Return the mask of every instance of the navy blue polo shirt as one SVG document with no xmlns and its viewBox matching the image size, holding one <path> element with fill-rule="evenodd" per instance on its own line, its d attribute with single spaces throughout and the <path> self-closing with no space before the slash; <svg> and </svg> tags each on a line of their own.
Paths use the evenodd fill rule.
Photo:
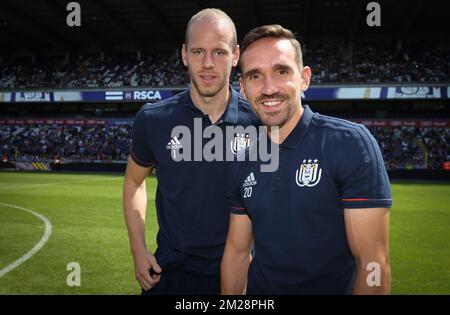
<svg viewBox="0 0 450 315">
<path fill-rule="evenodd" d="M 381 207 L 390 207 L 392 202 L 389 181 L 379 147 L 373 137 L 364 126 L 340 119 L 324 116 L 313 112 L 306 105 L 300 121 L 283 143 L 279 147 L 279 166 L 276 172 L 260 172 L 260 161 L 234 163 L 229 184 L 229 195 L 230 211 L 235 214 L 247 215 L 251 218 L 256 254 L 249 268 L 247 290 L 248 294 L 338 294 L 351 293 L 356 269 L 355 260 L 350 251 L 346 236 L 343 209 L 355 209 Z"/>
<path fill-rule="evenodd" d="M 155 167 L 158 184 L 156 194 L 156 206 L 159 229 L 157 237 L 157 248 L 155 255 L 163 271 L 173 268 L 181 268 L 186 271 L 201 275 L 217 275 L 220 270 L 220 260 L 223 253 L 229 218 L 227 199 L 227 162 L 217 161 L 208 162 L 204 160 L 194 161 L 194 147 L 192 143 L 192 160 L 175 162 L 173 154 L 179 154 L 188 140 L 170 137 L 175 126 L 185 126 L 190 129 L 192 138 L 194 138 L 194 118 L 200 118 L 202 123 L 202 131 L 212 125 L 208 115 L 203 114 L 192 102 L 189 91 L 185 91 L 171 98 L 157 103 L 144 105 L 136 115 L 133 126 L 131 156 L 136 163 L 143 167 Z M 215 125 L 225 130 L 226 126 L 234 126 L 239 125 L 244 127 L 257 124 L 258 120 L 251 110 L 250 106 L 239 93 L 231 89 L 230 101 L 225 112 Z M 224 141 L 224 150 L 231 150 L 232 146 Z M 204 145 L 210 139 L 202 139 Z"/>
</svg>

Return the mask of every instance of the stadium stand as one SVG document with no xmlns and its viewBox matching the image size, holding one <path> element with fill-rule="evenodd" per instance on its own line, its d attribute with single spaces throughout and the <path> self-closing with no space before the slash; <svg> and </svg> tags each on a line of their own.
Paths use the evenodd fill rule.
<svg viewBox="0 0 450 315">
<path fill-rule="evenodd" d="M 122 162 L 126 160 L 130 144 L 131 119 L 144 103 L 159 100 L 146 93 L 153 89 L 169 92 L 158 99 L 164 99 L 187 88 L 188 77 L 180 56 L 186 23 L 196 9 L 188 1 L 174 0 L 134 1 L 80 1 L 83 9 L 83 28 L 66 27 L 66 7 L 58 1 L 27 0 L 16 4 L 8 0 L 0 4 L 0 39 L 4 43 L 0 55 L 0 155 L 4 163 L 12 164 L 54 160 L 57 156 L 63 164 L 70 161 Z M 304 64 L 312 68 L 312 85 L 320 90 L 305 96 L 305 102 L 320 113 L 361 122 L 366 119 L 372 123 L 368 126 L 380 145 L 388 170 L 420 169 L 425 170 L 441 169 L 450 162 L 449 146 L 450 118 L 450 46 L 447 21 L 448 2 L 434 0 L 411 2 L 404 0 L 383 2 L 382 28 L 369 28 L 365 20 L 366 4 L 357 0 L 335 1 L 324 0 L 310 1 L 279 0 L 275 1 L 241 1 L 218 0 L 213 2 L 203 1 L 201 5 L 217 6 L 228 12 L 236 23 L 238 38 L 257 25 L 280 23 L 297 33 L 302 44 Z M 241 74 L 236 69 L 232 74 L 232 83 L 236 86 Z M 394 120 L 401 121 L 411 120 L 411 124 L 381 125 Z M 50 120 L 72 121 L 68 123 L 46 123 Z M 341 93 L 359 96 L 349 98 L 337 95 Z M 124 120 L 123 124 L 109 123 L 115 120 Z M 438 125 L 428 126 L 427 122 L 434 121 Z M 83 120 L 93 120 L 89 123 L 77 123 Z M 27 119 L 36 119 L 30 124 Z"/>
<path fill-rule="evenodd" d="M 118 161 L 126 161 L 131 143 L 131 131 L 132 127 L 131 122 L 120 125 L 69 125 L 23 124 L 5 125 L 0 128 L 0 155 L 10 160 L 31 162 L 45 160 L 52 160 L 57 156 L 63 161 L 101 161 L 105 162 Z M 368 127 L 380 146 L 388 170 L 403 169 L 442 169 L 445 162 L 450 160 L 450 152 L 447 144 L 450 143 L 450 128 L 426 128 L 401 126 L 392 128 L 382 127 Z"/>
<path fill-rule="evenodd" d="M 184 67 L 177 53 L 167 54 L 159 53 L 139 57 L 135 54 L 121 54 L 117 56 L 80 56 L 74 60 L 70 60 L 63 57 L 49 60 L 38 60 L 34 62 L 29 59 L 20 59 L 5 65 L 0 72 L 0 89 L 55 88 L 86 88 L 105 87 L 110 88 L 148 86 L 185 86 L 189 81 Z M 339 83 L 370 83 L 415 82 L 447 82 L 450 69 L 450 49 L 446 46 L 420 43 L 409 45 L 403 49 L 395 51 L 381 46 L 358 46 L 351 50 L 347 50 L 339 46 L 327 44 L 318 46 L 312 49 L 305 49 L 304 54 L 305 64 L 310 65 L 313 70 L 312 84 Z M 233 75 L 233 82 L 237 83 L 240 74 L 237 70 Z"/>
<path fill-rule="evenodd" d="M 7 89 L 46 88 L 82 88 L 105 87 L 111 88 L 118 87 L 153 86 L 174 86 L 186 84 L 187 80 L 186 73 L 178 57 L 160 53 L 146 56 L 139 60 L 134 56 L 127 55 L 113 56 L 103 58 L 96 56 L 81 56 L 72 62 L 63 58 L 39 61 L 33 64 L 30 60 L 19 60 L 3 67 L 0 73 L 0 88 Z"/>
<path fill-rule="evenodd" d="M 77 125 L 58 125 L 6 125 L 1 127 L 0 155 L 7 156 L 10 160 L 21 161 L 29 161 L 52 160 L 58 155 L 62 160 L 91 161 L 125 161 L 128 156 L 131 143 L 131 124 L 120 126 L 98 125 L 83 126 Z"/>
</svg>

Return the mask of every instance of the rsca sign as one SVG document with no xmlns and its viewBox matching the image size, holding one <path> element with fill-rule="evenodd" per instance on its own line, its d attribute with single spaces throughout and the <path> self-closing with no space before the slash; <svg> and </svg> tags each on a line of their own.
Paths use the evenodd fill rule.
<svg viewBox="0 0 450 315">
<path fill-rule="evenodd" d="M 161 100 L 162 98 L 160 92 L 157 90 L 144 90 L 142 91 L 133 91 L 133 100 Z"/>
</svg>

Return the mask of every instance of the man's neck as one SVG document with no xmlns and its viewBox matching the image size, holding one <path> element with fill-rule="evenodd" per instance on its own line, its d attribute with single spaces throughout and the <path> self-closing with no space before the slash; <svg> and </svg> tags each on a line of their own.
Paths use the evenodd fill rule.
<svg viewBox="0 0 450 315">
<path fill-rule="evenodd" d="M 193 102 L 194 106 L 198 108 L 203 114 L 208 115 L 213 124 L 218 121 L 225 111 L 228 105 L 231 96 L 231 92 L 229 86 L 227 85 L 215 95 L 211 97 L 205 97 L 200 95 L 196 89 L 192 88 L 190 90 L 190 95 Z"/>
<path fill-rule="evenodd" d="M 282 127 L 278 129 L 278 132 L 274 130 L 271 128 L 269 128 L 268 133 L 271 140 L 276 143 L 279 144 L 283 143 L 297 125 L 300 120 L 302 115 L 303 115 L 304 110 L 300 103 L 300 106 Z"/>
</svg>

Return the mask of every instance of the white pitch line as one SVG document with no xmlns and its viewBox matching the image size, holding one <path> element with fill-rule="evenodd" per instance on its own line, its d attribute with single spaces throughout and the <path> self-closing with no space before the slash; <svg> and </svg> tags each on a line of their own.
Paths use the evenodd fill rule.
<svg viewBox="0 0 450 315">
<path fill-rule="evenodd" d="M 52 224 L 47 218 L 40 214 L 32 210 L 22 207 L 14 205 L 4 203 L 0 202 L 0 205 L 21 210 L 28 212 L 34 215 L 40 219 L 45 223 L 45 231 L 43 236 L 37 244 L 29 251 L 24 255 L 15 261 L 4 268 L 0 270 L 0 278 L 17 267 L 24 262 L 29 259 L 37 252 L 43 247 L 48 240 L 52 232 Z"/>
<path fill-rule="evenodd" d="M 87 183 L 99 181 L 105 181 L 119 179 L 124 179 L 120 177 L 116 178 L 95 179 L 89 180 L 76 181 L 60 182 L 54 182 L 48 183 L 34 184 L 16 185 L 8 186 L 4 187 L 0 186 L 0 190 L 28 188 L 42 187 L 45 186 L 57 185 L 74 184 Z"/>
</svg>

